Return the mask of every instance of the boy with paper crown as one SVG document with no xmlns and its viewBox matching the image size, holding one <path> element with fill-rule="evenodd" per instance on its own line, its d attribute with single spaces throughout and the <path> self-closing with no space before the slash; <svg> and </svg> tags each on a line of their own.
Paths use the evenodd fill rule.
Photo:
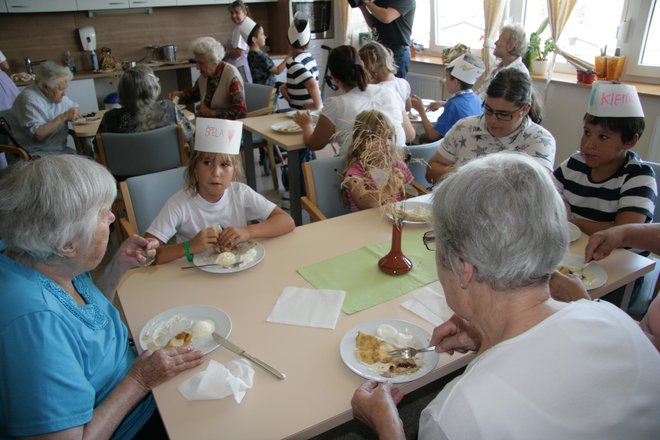
<svg viewBox="0 0 660 440">
<path fill-rule="evenodd" d="M 635 152 L 631 151 L 643 133 L 645 125 L 642 107 L 634 86 L 604 81 L 593 83 L 587 111 L 583 119 L 584 125 L 579 151 L 575 152 L 554 171 L 556 184 L 567 205 L 570 221 L 588 235 L 619 225 L 633 223 L 647 223 L 652 222 L 657 192 L 655 176 L 652 168 L 643 162 Z"/>
<path fill-rule="evenodd" d="M 198 118 L 196 122 L 195 151 L 185 172 L 185 187 L 170 198 L 147 230 L 145 236 L 156 238 L 160 244 L 155 263 L 165 263 L 184 256 L 192 262 L 194 254 L 203 252 L 210 247 L 228 251 L 241 242 L 251 239 L 279 236 L 292 231 L 295 226 L 292 218 L 280 208 L 245 184 L 236 181 L 240 168 L 239 154 L 241 142 L 242 122 L 211 118 Z M 167 245 L 173 236 L 176 243 Z M 257 224 L 249 224 L 254 220 L 259 220 Z"/>
<path fill-rule="evenodd" d="M 319 73 L 316 61 L 307 50 L 311 37 L 311 32 L 308 17 L 300 11 L 295 14 L 293 22 L 288 31 L 288 40 L 291 46 L 291 52 L 292 57 L 287 64 L 287 83 L 281 85 L 279 91 L 293 109 L 299 109 L 316 110 L 321 108 L 322 104 L 318 80 Z"/>
<path fill-rule="evenodd" d="M 445 88 L 451 95 L 447 101 L 439 101 L 431 103 L 428 107 L 428 111 L 434 111 L 444 106 L 444 110 L 434 126 L 430 123 L 421 99 L 415 95 L 411 97 L 412 105 L 419 113 L 423 123 L 425 133 L 420 138 L 422 143 L 432 142 L 443 137 L 458 120 L 470 116 L 475 116 L 483 114 L 481 98 L 473 92 L 472 87 L 480 76 L 485 70 L 485 65 L 479 58 L 470 54 L 464 54 L 452 61 L 445 70 Z"/>
</svg>

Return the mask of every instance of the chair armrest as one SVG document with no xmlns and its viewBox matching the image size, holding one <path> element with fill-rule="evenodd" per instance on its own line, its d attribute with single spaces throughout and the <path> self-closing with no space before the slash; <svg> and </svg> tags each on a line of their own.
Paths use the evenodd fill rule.
<svg viewBox="0 0 660 440">
<path fill-rule="evenodd" d="M 411 183 L 412 186 L 418 191 L 419 195 L 421 195 L 428 194 L 430 191 L 418 182 L 415 180 L 414 179 Z"/>
<path fill-rule="evenodd" d="M 327 218 L 320 210 L 307 196 L 302 196 L 301 201 L 302 207 L 308 212 L 310 216 L 310 220 L 313 222 L 319 221 L 327 219 Z"/>
<path fill-rule="evenodd" d="M 125 232 L 127 237 L 138 234 L 137 233 L 137 232 L 132 224 L 125 218 L 120 218 L 120 223 L 121 227 L 124 231 Z"/>
<path fill-rule="evenodd" d="M 272 112 L 272 107 L 265 107 L 263 108 L 251 111 L 246 114 L 246 117 L 252 117 L 265 115 L 273 113 Z"/>
</svg>

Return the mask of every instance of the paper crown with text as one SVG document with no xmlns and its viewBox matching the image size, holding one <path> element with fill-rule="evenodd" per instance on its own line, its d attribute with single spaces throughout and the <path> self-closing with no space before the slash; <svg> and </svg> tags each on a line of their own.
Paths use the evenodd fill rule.
<svg viewBox="0 0 660 440">
<path fill-rule="evenodd" d="M 291 24 L 288 31 L 288 40 L 292 46 L 297 40 L 302 48 L 303 47 L 308 44 L 311 38 L 311 33 L 308 16 L 304 12 L 299 11 L 294 15 L 294 19 Z M 306 25 L 303 31 L 299 32 L 295 25 L 296 20 L 301 20 L 306 21 Z"/>
<path fill-rule="evenodd" d="M 197 151 L 215 153 L 237 155 L 240 151 L 243 122 L 212 118 L 196 118 L 195 143 L 194 150 Z"/>
<path fill-rule="evenodd" d="M 247 40 L 250 34 L 253 30 L 256 25 L 256 22 L 249 17 L 246 16 L 243 22 L 239 25 L 239 29 L 241 36 L 248 44 L 248 46 L 251 42 Z"/>
<path fill-rule="evenodd" d="M 645 117 L 638 94 L 634 86 L 615 82 L 603 81 L 597 81 L 593 83 L 587 107 L 587 113 L 593 116 L 600 117 Z"/>
<path fill-rule="evenodd" d="M 475 84 L 480 75 L 485 71 L 485 69 L 474 65 L 468 62 L 465 58 L 465 53 L 452 61 L 448 66 L 448 68 L 452 68 L 450 75 L 455 78 L 463 82 L 471 85 Z"/>
</svg>

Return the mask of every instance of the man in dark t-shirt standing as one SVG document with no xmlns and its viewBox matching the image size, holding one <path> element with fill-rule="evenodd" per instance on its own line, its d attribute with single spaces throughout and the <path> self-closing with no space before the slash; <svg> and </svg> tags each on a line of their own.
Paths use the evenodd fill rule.
<svg viewBox="0 0 660 440">
<path fill-rule="evenodd" d="M 396 76 L 402 78 L 406 78 L 411 57 L 410 52 L 410 41 L 416 5 L 415 0 L 363 0 L 359 6 L 370 28 L 375 28 L 377 35 L 377 40 L 385 46 L 392 50 L 398 69 Z"/>
</svg>

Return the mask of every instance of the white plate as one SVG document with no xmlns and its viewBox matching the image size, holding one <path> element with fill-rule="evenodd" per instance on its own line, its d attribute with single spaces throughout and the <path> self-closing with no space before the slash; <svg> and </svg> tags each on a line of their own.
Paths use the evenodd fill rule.
<svg viewBox="0 0 660 440">
<path fill-rule="evenodd" d="M 386 323 L 401 332 L 403 332 L 407 329 L 419 347 L 424 347 L 428 346 L 431 336 L 431 334 L 422 328 L 408 322 L 395 320 L 377 320 L 360 324 L 351 329 L 345 334 L 340 343 L 340 355 L 343 361 L 349 369 L 366 379 L 372 379 L 380 381 L 389 381 L 395 383 L 401 383 L 413 381 L 431 372 L 437 364 L 439 358 L 439 354 L 435 352 L 428 352 L 417 356 L 421 361 L 421 368 L 413 374 L 396 376 L 391 378 L 386 378 L 382 376 L 377 372 L 358 360 L 355 355 L 355 347 L 358 331 L 371 335 L 376 335 L 376 331 L 379 326 Z"/>
<path fill-rule="evenodd" d="M 143 340 L 146 332 L 171 318 L 172 316 L 177 315 L 197 321 L 206 319 L 215 321 L 216 333 L 227 339 L 231 333 L 232 325 L 231 319 L 225 312 L 217 308 L 207 305 L 190 304 L 169 309 L 157 315 L 147 322 L 140 332 L 139 339 L 139 344 L 142 350 L 146 350 L 148 341 Z M 211 336 L 198 340 L 193 340 L 193 346 L 206 354 L 212 351 L 220 345 Z M 174 336 L 182 331 L 189 331 L 191 328 L 177 328 L 173 327 L 171 333 L 165 336 L 166 343 Z"/>
<path fill-rule="evenodd" d="M 275 131 L 280 133 L 289 134 L 297 134 L 302 133 L 302 129 L 294 122 L 286 120 L 288 121 L 282 121 L 274 124 L 270 127 Z"/>
<path fill-rule="evenodd" d="M 594 261 L 584 270 L 583 275 L 585 278 L 582 282 L 585 287 L 589 290 L 598 288 L 604 285 L 607 281 L 607 273 L 601 264 Z M 574 269 L 577 271 L 581 270 L 584 264 L 584 257 L 570 253 L 566 253 L 559 264 L 567 267 L 570 269 Z"/>
<path fill-rule="evenodd" d="M 256 255 L 254 259 L 246 263 L 242 263 L 236 267 L 225 267 L 217 265 L 204 267 L 199 267 L 200 270 L 213 273 L 231 273 L 243 271 L 257 265 L 265 256 L 265 248 L 260 243 L 256 243 L 255 249 L 256 251 Z M 218 254 L 213 249 L 209 249 L 201 254 L 195 254 L 193 257 L 193 264 L 197 266 L 214 263 Z"/>
<path fill-rule="evenodd" d="M 293 116 L 298 112 L 305 111 L 303 110 L 292 110 L 285 113 L 284 113 L 287 117 L 291 118 L 295 117 Z M 321 112 L 320 110 L 312 110 L 314 111 L 310 111 L 310 114 L 314 120 L 317 120 Z"/>
<path fill-rule="evenodd" d="M 98 113 L 94 112 L 95 114 L 96 115 L 90 117 L 86 117 L 84 116 L 73 121 L 73 124 L 78 125 L 82 125 L 99 123 L 101 119 L 101 117 Z"/>
<path fill-rule="evenodd" d="M 573 242 L 577 240 L 581 237 L 581 231 L 578 226 L 575 225 L 575 224 L 568 222 L 569 228 L 569 242 Z"/>
<path fill-rule="evenodd" d="M 426 202 L 414 201 L 402 201 L 395 203 L 393 208 L 398 210 L 404 208 L 406 213 L 414 214 L 418 215 L 418 211 L 422 209 L 427 209 L 429 213 L 429 221 L 416 221 L 404 219 L 403 223 L 408 224 L 416 224 L 418 225 L 430 223 L 431 219 L 431 204 Z M 390 220 L 394 221 L 394 218 L 391 212 L 388 212 L 386 207 L 386 215 Z"/>
</svg>

